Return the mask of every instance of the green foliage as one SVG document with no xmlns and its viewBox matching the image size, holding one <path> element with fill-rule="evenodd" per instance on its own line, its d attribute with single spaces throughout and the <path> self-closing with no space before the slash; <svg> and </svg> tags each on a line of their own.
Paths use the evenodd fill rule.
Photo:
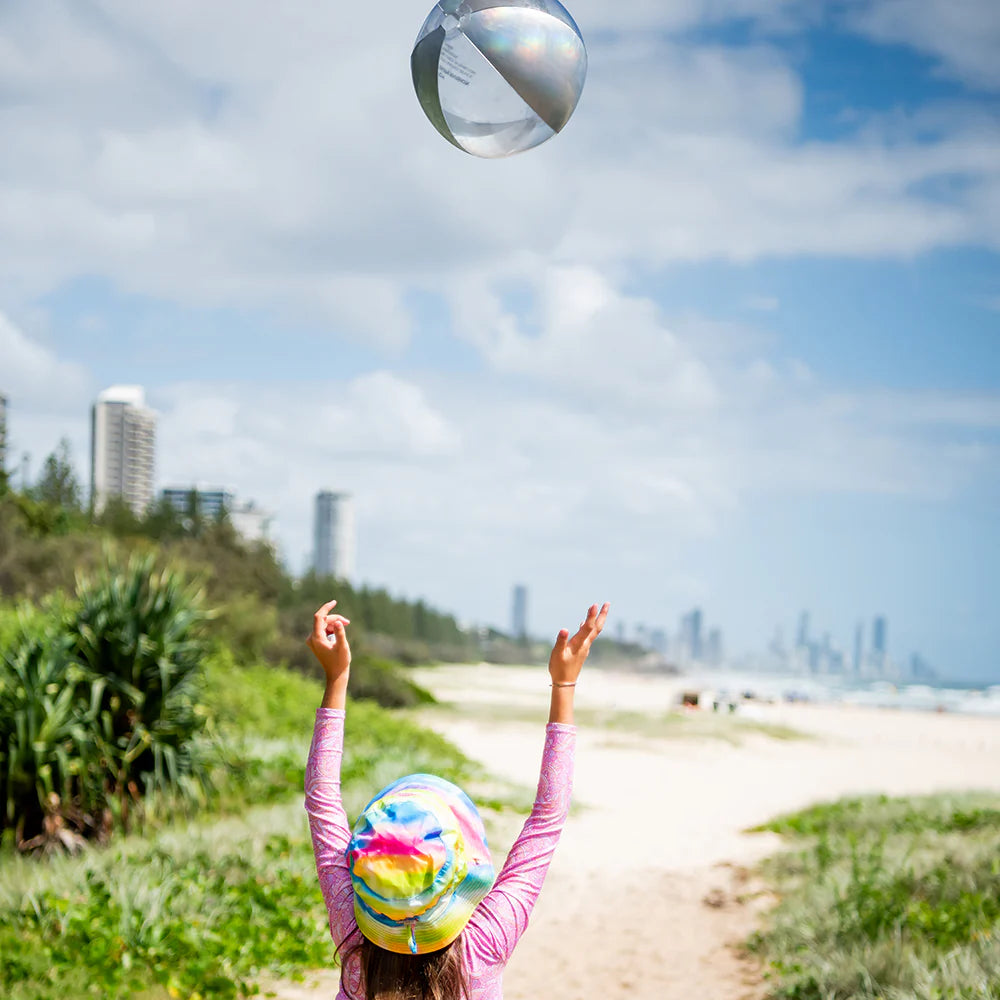
<svg viewBox="0 0 1000 1000">
<path fill-rule="evenodd" d="M 157 570 L 151 558 L 134 558 L 123 567 L 107 566 L 95 579 L 81 579 L 75 602 L 51 601 L 33 613 L 25 611 L 16 626 L 4 625 L 9 639 L 0 658 L 0 791 L 3 803 L 0 830 L 14 829 L 16 841 L 25 849 L 74 844 L 80 836 L 106 837 L 115 821 L 127 827 L 131 810 L 148 793 L 197 795 L 207 773 L 197 737 L 206 721 L 196 702 L 205 647 L 199 631 L 205 618 L 198 597 L 175 572 Z"/>
<path fill-rule="evenodd" d="M 430 697 L 384 657 L 402 656 L 411 662 L 475 655 L 476 644 L 451 617 L 374 590 L 311 577 L 296 583 L 285 574 L 269 546 L 243 544 L 226 520 L 185 519 L 157 504 L 140 519 L 125 504 L 110 503 L 90 526 L 64 507 L 15 492 L 0 496 L 0 595 L 35 601 L 19 615 L 0 605 L 0 772 L 19 782 L 10 816 L 23 819 L 21 839 L 36 827 L 44 837 L 103 836 L 141 801 L 145 824 L 101 851 L 89 845 L 77 855 L 28 860 L 0 841 L 0 995 L 11 1000 L 54 1000 L 80 996 L 116 998 L 224 997 L 252 991 L 261 972 L 286 975 L 334 962 L 301 801 L 305 761 L 322 684 L 304 640 L 314 609 L 335 593 L 353 622 L 354 670 L 347 733 L 341 785 L 350 815 L 379 788 L 408 771 L 428 771 L 467 785 L 483 775 L 449 742 L 367 699 L 400 705 L 422 704 Z M 37 605 L 46 594 L 74 592 L 77 571 L 82 571 L 79 598 Z M 201 807 L 195 824 L 189 811 L 170 808 L 186 794 Z M 204 589 L 204 603 L 179 579 L 178 572 Z M 211 621 L 199 609 L 204 605 L 220 609 Z M 261 658 L 301 672 L 258 664 Z"/>
<path fill-rule="evenodd" d="M 7 650 L 24 627 L 26 619 L 34 617 L 35 611 L 33 607 L 26 605 L 22 608 L 10 605 L 0 604 L 0 653 Z"/>
<path fill-rule="evenodd" d="M 434 660 L 463 660 L 477 654 L 474 637 L 463 631 L 452 616 L 434 611 L 420 601 L 413 603 L 392 597 L 386 590 L 365 587 L 355 588 L 345 581 L 308 574 L 284 593 L 279 601 L 281 634 L 301 644 L 303 623 L 308 623 L 314 610 L 334 596 L 352 621 L 351 632 L 359 649 L 381 658 L 396 659 L 409 664 L 424 663 Z M 298 666 L 293 652 L 286 662 Z"/>
<path fill-rule="evenodd" d="M 178 851 L 154 843 L 130 854 L 122 852 L 80 864 L 62 884 L 50 880 L 0 909 L 0 990 L 8 1000 L 51 1000 L 90 995 L 106 998 L 130 998 L 150 989 L 156 997 L 235 997 L 255 992 L 253 981 L 264 968 L 283 973 L 331 963 L 333 949 L 321 915 L 323 906 L 307 838 L 300 829 L 296 836 L 276 834 L 263 841 L 242 838 L 221 848 Z"/>
<path fill-rule="evenodd" d="M 362 654 L 356 657 L 352 663 L 350 685 L 353 698 L 371 700 L 386 708 L 409 708 L 433 703 L 435 699 L 428 691 L 407 677 L 397 664 L 375 657 Z"/>
<path fill-rule="evenodd" d="M 203 703 L 226 751 L 227 779 L 220 779 L 221 798 L 214 803 L 232 818 L 204 811 L 198 823 L 119 840 L 113 848 L 39 865 L 22 858 L 0 856 L 0 995 L 11 1000 L 62 1000 L 66 997 L 230 997 L 253 992 L 260 974 L 287 975 L 333 964 L 333 954 L 301 801 L 305 761 L 322 686 L 318 678 L 264 666 L 240 667 L 228 653 L 216 652 L 207 661 Z M 350 813 L 357 812 L 382 785 L 408 771 L 430 771 L 465 784 L 480 771 L 445 739 L 367 701 L 349 705 L 341 786 Z"/>
<path fill-rule="evenodd" d="M 51 508 L 60 509 L 70 516 L 82 514 L 82 491 L 71 461 L 69 441 L 62 439 L 57 449 L 45 459 L 41 475 L 31 492 L 32 498 Z"/>
<path fill-rule="evenodd" d="M 782 897 L 765 930 L 751 944 L 770 961 L 775 981 L 774 996 L 813 1000 L 843 998 L 910 997 L 922 1000 L 996 999 L 1000 992 L 1000 800 L 995 795 L 963 794 L 910 799 L 862 798 L 821 805 L 777 820 L 765 828 L 807 841 L 805 848 L 775 858 L 765 867 Z"/>
<path fill-rule="evenodd" d="M 72 848 L 81 833 L 94 831 L 100 823 L 96 817 L 103 802 L 103 745 L 96 722 L 99 685 L 88 690 L 84 672 L 72 661 L 70 638 L 38 619 L 24 618 L 11 646 L 5 648 L 0 665 L 0 830 L 15 828 L 17 840 L 31 847 L 57 844 Z"/>
<path fill-rule="evenodd" d="M 832 803 L 820 804 L 795 814 L 777 819 L 757 829 L 796 837 L 866 835 L 881 833 L 887 828 L 896 833 L 910 832 L 915 834 L 926 832 L 947 833 L 1000 827 L 1000 809 L 991 805 L 992 799 L 981 800 L 964 795 L 952 797 L 944 795 L 921 798 L 892 798 L 884 796 L 847 798 Z"/>
<path fill-rule="evenodd" d="M 129 538 L 139 536 L 142 532 L 142 522 L 131 507 L 124 499 L 117 497 L 112 497 L 107 500 L 99 513 L 95 515 L 94 523 L 105 530 L 111 536 L 117 538 Z"/>
<path fill-rule="evenodd" d="M 226 747 L 227 782 L 218 781 L 221 797 L 219 808 L 228 810 L 230 803 L 265 804 L 280 801 L 303 786 L 305 757 L 323 687 L 317 677 L 307 678 L 293 671 L 261 666 L 238 668 L 227 654 L 218 654 L 208 661 L 205 704 L 222 746 Z M 352 664 L 352 699 L 347 716 L 342 781 L 346 800 L 355 788 L 370 795 L 384 773 L 388 780 L 410 771 L 429 771 L 460 783 L 479 773 L 472 763 L 444 738 L 384 709 L 373 701 L 353 700 L 355 679 Z"/>
<path fill-rule="evenodd" d="M 124 567 L 109 565 L 95 578 L 81 578 L 78 583 L 77 605 L 67 624 L 73 657 L 100 686 L 99 716 L 105 740 L 114 746 L 115 790 L 121 799 L 127 790 L 135 798 L 152 788 L 164 793 L 180 787 L 183 779 L 199 772 L 201 765 L 196 753 L 194 738 L 203 727 L 205 718 L 196 705 L 202 663 L 207 651 L 201 628 L 208 617 L 202 608 L 202 593 L 188 586 L 178 572 L 158 568 L 152 556 L 133 556 Z"/>
<path fill-rule="evenodd" d="M 311 733 L 316 710 L 322 697 L 323 686 L 318 665 L 315 676 L 308 678 L 298 673 L 259 664 L 247 667 L 239 666 L 229 650 L 217 650 L 205 660 L 205 683 L 203 698 L 209 716 L 224 744 L 249 735 L 264 740 L 300 738 Z"/>
<path fill-rule="evenodd" d="M 83 533 L 62 508 L 54 508 L 23 494 L 9 493 L 0 497 L 0 594 L 12 598 L 40 599 L 54 590 L 71 590 L 76 570 L 96 567 L 102 560 L 102 537 L 96 533 Z"/>
</svg>

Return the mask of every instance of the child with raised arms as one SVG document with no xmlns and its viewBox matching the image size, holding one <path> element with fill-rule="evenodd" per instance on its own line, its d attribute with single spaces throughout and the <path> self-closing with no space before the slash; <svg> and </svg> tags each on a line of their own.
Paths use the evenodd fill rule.
<svg viewBox="0 0 1000 1000">
<path fill-rule="evenodd" d="M 475 805 L 460 788 L 434 775 L 416 774 L 397 779 L 374 797 L 351 828 L 340 797 L 340 769 L 351 655 L 347 633 L 348 619 L 334 612 L 335 600 L 317 610 L 308 644 L 324 669 L 326 690 L 318 712 L 305 775 L 306 803 L 320 884 L 342 967 L 339 1000 L 502 1000 L 502 972 L 527 924 L 569 811 L 576 731 L 573 716 L 575 686 L 593 641 L 604 627 L 609 606 L 592 606 L 576 634 L 561 630 L 550 655 L 551 698 L 538 786 L 533 808 L 498 875 L 493 866 L 483 825 Z"/>
</svg>

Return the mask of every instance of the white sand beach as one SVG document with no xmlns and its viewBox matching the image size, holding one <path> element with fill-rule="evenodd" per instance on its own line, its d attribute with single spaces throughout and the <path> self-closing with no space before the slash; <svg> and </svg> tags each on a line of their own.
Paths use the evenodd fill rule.
<svg viewBox="0 0 1000 1000">
<path fill-rule="evenodd" d="M 783 812 L 853 793 L 907 794 L 971 788 L 1000 789 L 1000 719 L 838 706 L 752 704 L 731 717 L 709 714 L 672 724 L 660 721 L 689 682 L 682 679 L 612 674 L 589 668 L 578 687 L 579 729 L 574 800 L 580 807 L 571 815 L 529 928 L 504 976 L 506 1000 L 626 1000 L 740 1000 L 764 995 L 760 970 L 736 948 L 752 930 L 769 901 L 746 872 L 755 862 L 781 845 L 776 837 L 742 832 Z M 533 789 L 537 779 L 549 693 L 546 669 L 469 666 L 420 670 L 418 680 L 453 707 L 428 712 L 424 719 L 497 775 Z M 512 816 L 496 832 L 492 846 L 498 863 L 522 821 Z M 279 994 L 288 999 L 321 994 L 299 988 Z M 808 739 L 774 738 L 789 726 Z"/>
<path fill-rule="evenodd" d="M 812 738 L 803 740 L 776 739 L 756 732 L 734 730 L 734 740 L 698 735 L 658 736 L 645 725 L 629 728 L 630 713 L 664 714 L 687 684 L 683 679 L 621 675 L 588 670 L 578 686 L 579 729 L 574 798 L 583 806 L 569 820 L 530 927 L 506 972 L 505 995 L 510 1000 L 544 997 L 663 1000 L 731 1000 L 763 994 L 759 971 L 729 945 L 746 939 L 766 901 L 745 878 L 744 869 L 779 846 L 778 838 L 741 832 L 786 811 L 853 793 L 906 794 L 970 788 L 1000 788 L 1000 719 L 834 706 L 752 705 L 734 718 L 794 728 Z M 470 715 L 434 713 L 432 724 L 495 773 L 524 784 L 536 781 L 549 694 L 545 668 L 449 667 L 422 671 L 419 681 Z M 611 726 L 587 724 L 594 712 L 611 714 Z M 536 710 L 539 722 L 533 725 L 510 716 Z M 714 729 L 731 721 L 723 717 L 704 720 Z"/>
</svg>

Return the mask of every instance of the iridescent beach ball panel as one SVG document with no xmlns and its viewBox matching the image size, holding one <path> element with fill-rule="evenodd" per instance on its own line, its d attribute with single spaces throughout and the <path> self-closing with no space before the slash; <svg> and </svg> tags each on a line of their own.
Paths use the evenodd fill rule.
<svg viewBox="0 0 1000 1000">
<path fill-rule="evenodd" d="M 509 156 L 537 146 L 561 131 L 575 109 L 583 89 L 587 67 L 587 51 L 576 23 L 558 0 L 442 0 L 430 12 L 418 35 L 411 58 L 414 85 L 423 110 L 441 134 L 460 149 L 477 156 L 492 158 Z"/>
</svg>

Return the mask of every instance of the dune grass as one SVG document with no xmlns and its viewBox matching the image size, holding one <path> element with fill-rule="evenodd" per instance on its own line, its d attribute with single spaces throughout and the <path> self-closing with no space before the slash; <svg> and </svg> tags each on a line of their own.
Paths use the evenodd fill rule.
<svg viewBox="0 0 1000 1000">
<path fill-rule="evenodd" d="M 287 976 L 333 964 L 334 952 L 317 883 L 301 794 L 304 764 L 322 685 L 300 675 L 267 667 L 237 668 L 225 658 L 209 665 L 204 701 L 224 756 L 216 771 L 217 794 L 198 815 L 169 817 L 165 802 L 156 809 L 144 835 L 119 838 L 108 848 L 43 862 L 6 852 L 0 856 L 0 995 L 7 1000 L 68 1000 L 79 997 L 119 998 L 199 998 L 253 995 L 261 974 Z M 368 701 L 349 706 L 343 778 L 344 799 L 350 814 L 359 809 L 379 786 L 407 771 L 427 770 L 464 783 L 482 778 L 481 770 L 444 739 Z"/>
<path fill-rule="evenodd" d="M 763 828 L 797 839 L 796 847 L 766 862 L 764 872 L 781 900 L 751 945 L 768 964 L 773 996 L 798 1000 L 846 1000 L 850 998 L 899 1000 L 996 1000 L 1000 997 L 1000 795 L 966 793 L 897 799 L 879 797 L 843 800 L 779 819 Z"/>
<path fill-rule="evenodd" d="M 807 740 L 813 737 L 790 727 L 746 717 L 738 713 L 684 712 L 679 710 L 648 712 L 608 708 L 577 706 L 575 710 L 576 724 L 590 731 L 606 733 L 610 737 L 617 735 L 632 735 L 647 739 L 712 739 L 739 745 L 748 737 L 757 735 L 780 740 Z M 537 724 L 544 721 L 546 708 L 544 704 L 533 706 L 510 704 L 495 704 L 469 701 L 455 702 L 440 701 L 436 706 L 419 710 L 418 717 L 432 719 L 437 714 L 460 714 L 464 718 L 479 718 L 494 723 L 500 722 Z"/>
</svg>

